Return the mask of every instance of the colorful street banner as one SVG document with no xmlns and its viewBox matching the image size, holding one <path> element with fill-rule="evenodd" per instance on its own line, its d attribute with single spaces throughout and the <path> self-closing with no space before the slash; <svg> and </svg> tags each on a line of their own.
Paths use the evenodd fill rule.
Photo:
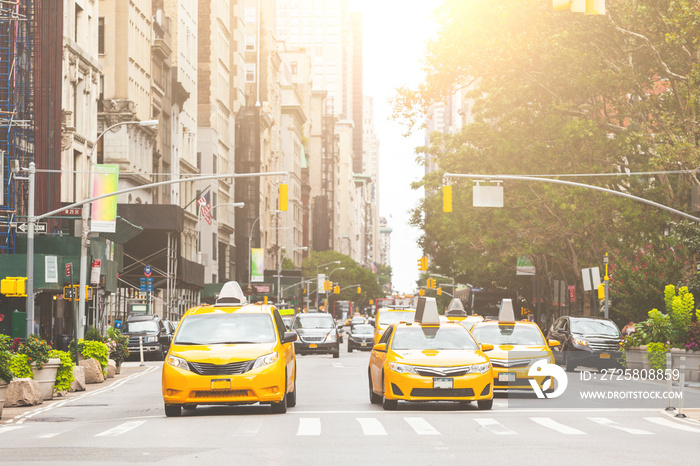
<svg viewBox="0 0 700 466">
<path fill-rule="evenodd" d="M 536 275 L 536 269 L 532 261 L 528 257 L 524 255 L 520 255 L 517 259 L 516 271 L 516 275 L 521 275 L 532 276 Z"/>
<path fill-rule="evenodd" d="M 264 248 L 251 248 L 251 282 L 264 282 Z"/>
<path fill-rule="evenodd" d="M 105 232 L 114 233 L 116 228 L 117 204 L 117 196 L 112 196 L 92 202 L 92 208 L 91 225 L 90 230 L 96 232 Z M 95 197 L 117 191 L 118 189 L 119 165 L 96 164 L 94 167 L 94 179 L 92 197 Z"/>
</svg>

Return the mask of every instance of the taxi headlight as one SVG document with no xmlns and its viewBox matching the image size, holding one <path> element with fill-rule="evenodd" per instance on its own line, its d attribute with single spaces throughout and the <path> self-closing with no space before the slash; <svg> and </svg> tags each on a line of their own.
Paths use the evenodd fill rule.
<svg viewBox="0 0 700 466">
<path fill-rule="evenodd" d="M 388 365 L 390 370 L 391 370 L 398 373 L 408 373 L 417 374 L 417 373 L 414 367 L 409 365 L 402 364 L 391 362 Z"/>
<path fill-rule="evenodd" d="M 327 336 L 325 340 L 327 342 L 334 342 L 337 340 L 337 336 L 335 332 L 330 332 Z"/>
<path fill-rule="evenodd" d="M 268 365 L 272 364 L 279 359 L 279 355 L 277 352 L 273 352 L 266 355 L 261 356 L 256 359 L 251 370 Z"/>
<path fill-rule="evenodd" d="M 489 372 L 491 369 L 491 365 L 488 363 L 484 363 L 482 364 L 476 364 L 471 366 L 470 374 L 471 373 L 479 373 L 483 374 Z"/>
<path fill-rule="evenodd" d="M 181 358 L 175 356 L 169 355 L 166 359 L 166 363 L 174 367 L 190 371 L 187 361 Z"/>
</svg>

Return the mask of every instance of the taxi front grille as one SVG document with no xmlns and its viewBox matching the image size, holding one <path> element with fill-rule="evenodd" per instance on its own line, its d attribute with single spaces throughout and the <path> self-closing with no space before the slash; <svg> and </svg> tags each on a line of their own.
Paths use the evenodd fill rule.
<svg viewBox="0 0 700 466">
<path fill-rule="evenodd" d="M 209 363 L 195 362 L 188 362 L 191 371 L 201 375 L 232 375 L 246 373 L 252 366 L 255 361 L 250 360 L 246 361 L 242 361 L 219 365 Z"/>
<path fill-rule="evenodd" d="M 522 367 L 526 367 L 532 364 L 533 360 L 529 359 L 515 360 L 499 360 L 491 359 L 491 363 L 493 367 L 502 367 L 507 368 Z M 543 358 L 538 358 L 541 359 Z"/>
<path fill-rule="evenodd" d="M 248 397 L 248 390 L 219 390 L 207 391 L 203 390 L 201 391 L 194 391 L 190 394 L 192 398 L 233 398 Z"/>
<path fill-rule="evenodd" d="M 436 389 L 414 388 L 411 392 L 411 396 L 416 397 L 431 397 L 435 398 L 446 397 L 470 397 L 474 396 L 474 392 L 472 388 L 452 389 Z"/>
<path fill-rule="evenodd" d="M 471 366 L 449 367 L 429 367 L 413 366 L 418 374 L 425 377 L 446 377 L 444 376 L 455 377 L 462 376 L 470 372 Z"/>
</svg>

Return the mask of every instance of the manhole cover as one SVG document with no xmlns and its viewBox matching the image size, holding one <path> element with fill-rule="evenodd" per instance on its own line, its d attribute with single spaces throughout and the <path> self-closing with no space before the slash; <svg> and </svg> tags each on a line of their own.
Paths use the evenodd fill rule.
<svg viewBox="0 0 700 466">
<path fill-rule="evenodd" d="M 70 421 L 74 420 L 74 418 L 68 417 L 32 417 L 27 419 L 27 421 L 38 422 L 63 422 Z"/>
</svg>

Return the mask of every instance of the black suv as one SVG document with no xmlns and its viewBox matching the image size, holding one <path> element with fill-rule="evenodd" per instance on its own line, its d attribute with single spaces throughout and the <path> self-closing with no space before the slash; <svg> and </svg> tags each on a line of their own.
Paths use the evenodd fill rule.
<svg viewBox="0 0 700 466">
<path fill-rule="evenodd" d="M 326 313 L 302 313 L 296 315 L 292 324 L 292 329 L 298 334 L 299 339 L 293 343 L 296 354 L 323 353 L 331 353 L 335 359 L 339 357 L 341 336 L 335 321 L 331 315 Z"/>
<path fill-rule="evenodd" d="M 156 315 L 133 315 L 128 317 L 127 321 L 121 332 L 129 337 L 128 346 L 130 354 L 130 358 L 140 360 L 140 348 L 139 337 L 142 337 L 142 342 L 144 355 L 144 359 L 163 360 L 170 346 L 172 335 L 166 323 Z"/>
<path fill-rule="evenodd" d="M 560 341 L 561 345 L 552 347 L 556 362 L 565 365 L 566 371 L 571 372 L 578 366 L 594 367 L 598 369 L 606 368 L 619 367 L 619 362 L 622 355 L 620 345 L 622 336 L 617 326 L 612 320 L 598 317 L 580 317 L 566 316 L 558 319 L 552 326 L 547 335 L 547 339 Z"/>
</svg>

